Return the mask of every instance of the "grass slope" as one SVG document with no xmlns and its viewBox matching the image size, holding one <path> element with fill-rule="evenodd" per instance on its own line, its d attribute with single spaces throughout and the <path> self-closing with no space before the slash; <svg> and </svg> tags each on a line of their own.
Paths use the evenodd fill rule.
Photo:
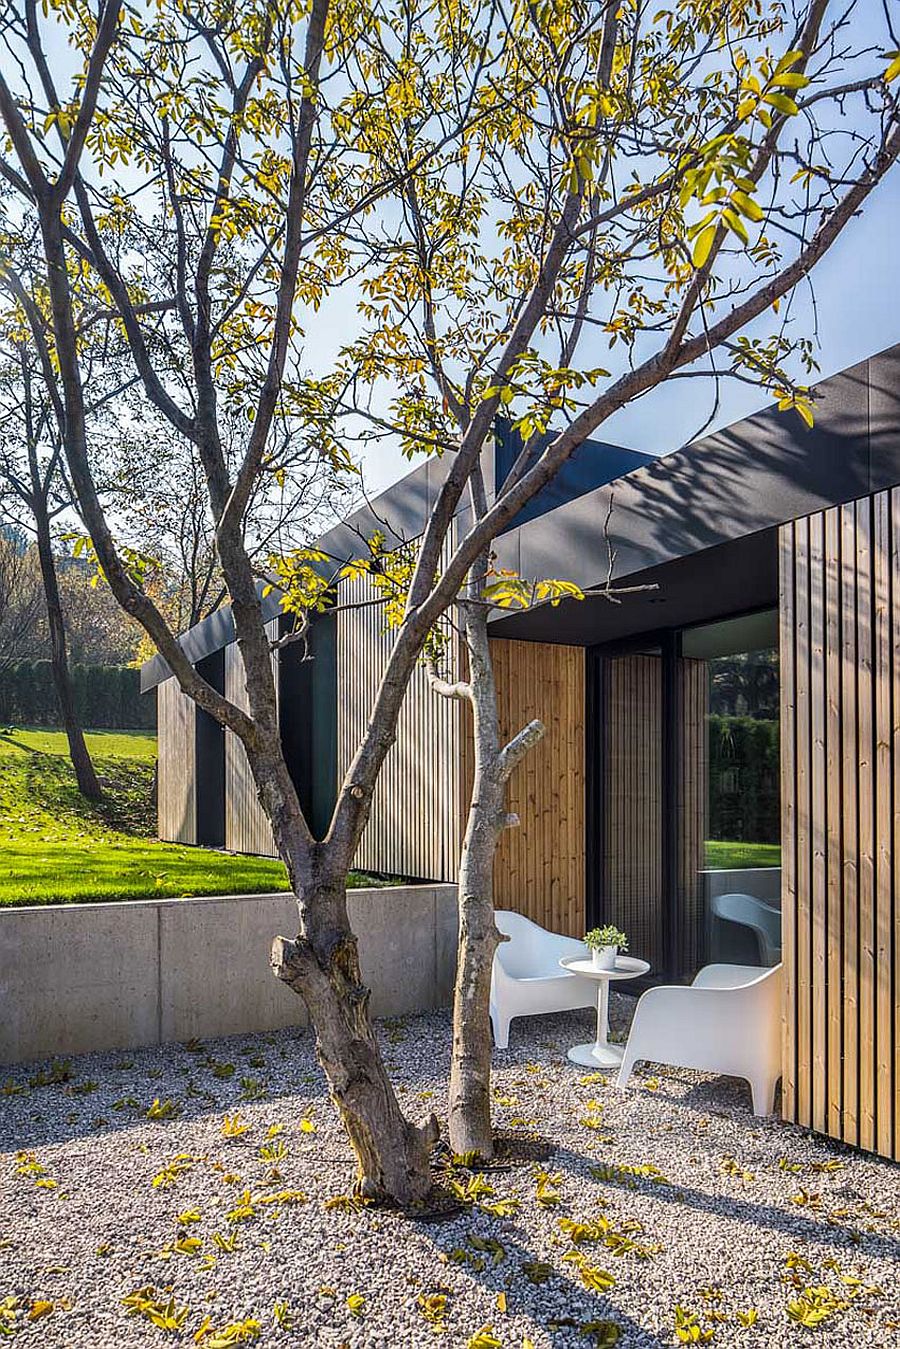
<svg viewBox="0 0 900 1349">
<path fill-rule="evenodd" d="M 759 867 L 777 867 L 781 865 L 781 849 L 779 844 L 753 843 L 734 841 L 707 840 L 706 845 L 706 867 L 712 869 L 735 869 Z"/>
<path fill-rule="evenodd" d="M 86 739 L 105 790 L 106 802 L 100 809 L 91 806 L 78 794 L 63 732 L 10 729 L 0 732 L 0 905 L 16 905 L 271 891 L 287 889 L 284 865 L 273 859 L 236 856 L 205 849 L 162 844 L 149 836 L 156 818 L 152 803 L 152 779 L 156 750 L 155 737 L 141 732 L 91 732 Z"/>
</svg>

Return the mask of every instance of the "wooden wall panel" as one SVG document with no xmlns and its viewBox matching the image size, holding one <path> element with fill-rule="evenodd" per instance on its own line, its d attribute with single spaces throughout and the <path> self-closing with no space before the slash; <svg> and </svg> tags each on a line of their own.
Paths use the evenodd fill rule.
<svg viewBox="0 0 900 1349">
<path fill-rule="evenodd" d="M 276 857 L 277 851 L 269 822 L 260 804 L 254 779 L 242 744 L 234 733 L 225 729 L 225 848 L 234 852 Z M 232 642 L 225 648 L 225 693 L 227 698 L 246 710 L 248 706 L 243 662 L 237 642 Z M 271 640 L 277 636 L 278 619 L 266 626 Z M 277 655 L 273 655 L 273 667 L 277 666 Z"/>
<path fill-rule="evenodd" d="M 519 817 L 519 825 L 504 832 L 497 851 L 494 874 L 495 907 L 517 911 L 550 930 L 581 938 L 585 930 L 585 655 L 584 648 L 497 639 L 490 641 L 497 685 L 501 734 L 506 742 L 535 717 L 543 721 L 547 733 L 511 776 L 508 792 L 508 809 Z M 472 780 L 471 733 L 467 724 L 464 744 L 465 764 L 460 802 L 463 821 L 468 808 Z"/>
<path fill-rule="evenodd" d="M 886 1156 L 900 1157 L 900 955 L 900 864 L 895 849 L 900 803 L 900 499 L 895 488 L 782 526 L 780 537 L 783 773 L 784 1069 L 783 1111 L 787 1118 Z"/>
<path fill-rule="evenodd" d="M 176 679 L 171 676 L 157 687 L 158 800 L 158 832 L 161 840 L 189 844 L 197 843 L 196 811 L 195 704 L 180 688 Z"/>
<path fill-rule="evenodd" d="M 459 803 L 461 775 L 460 703 L 443 698 L 432 690 L 423 665 L 414 671 L 397 726 L 396 740 L 387 755 L 375 791 L 370 818 L 354 862 L 361 869 L 426 880 L 455 881 L 461 840 Z M 386 626 L 375 588 L 366 577 L 342 584 L 342 601 L 351 606 L 337 612 L 337 779 L 340 784 L 364 733 L 395 636 Z M 458 661 L 452 653 L 449 672 L 455 676 Z M 455 653 L 455 642 L 448 628 L 449 650 Z"/>
</svg>

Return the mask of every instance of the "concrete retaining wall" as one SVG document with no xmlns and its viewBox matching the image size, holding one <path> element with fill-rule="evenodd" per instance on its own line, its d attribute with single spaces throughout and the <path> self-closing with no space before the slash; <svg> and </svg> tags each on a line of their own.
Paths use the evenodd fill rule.
<svg viewBox="0 0 900 1349">
<path fill-rule="evenodd" d="M 279 894 L 32 907 L 0 910 L 0 1062 L 234 1034 L 266 1031 L 307 1022 L 303 1002 L 273 976 L 268 963 L 273 936 L 296 933 L 296 909 L 290 897 Z M 349 893 L 350 917 L 359 938 L 363 976 L 372 991 L 371 1009 L 376 1016 L 409 1014 L 448 1004 L 451 998 L 456 949 L 456 890 L 450 885 L 358 889 Z"/>
<path fill-rule="evenodd" d="M 704 870 L 701 874 L 705 882 L 708 899 L 728 893 L 740 893 L 749 894 L 773 904 L 780 905 L 781 899 L 781 867 L 759 867 L 722 870 Z"/>
</svg>

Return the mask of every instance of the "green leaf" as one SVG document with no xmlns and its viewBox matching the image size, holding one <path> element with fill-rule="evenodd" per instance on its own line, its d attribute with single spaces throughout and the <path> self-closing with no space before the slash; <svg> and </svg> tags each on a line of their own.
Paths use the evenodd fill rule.
<svg viewBox="0 0 900 1349">
<path fill-rule="evenodd" d="M 763 95 L 763 101 L 786 116 L 792 116 L 798 114 L 798 108 L 796 103 L 788 95 L 770 91 Z"/>
<path fill-rule="evenodd" d="M 746 227 L 738 215 L 731 208 L 726 208 L 723 214 L 723 220 L 727 226 L 745 245 L 749 243 L 749 236 Z"/>
<path fill-rule="evenodd" d="M 763 220 L 763 211 L 755 200 L 743 191 L 734 191 L 731 195 L 731 202 L 743 216 L 755 222 Z"/>
<path fill-rule="evenodd" d="M 791 49 L 779 60 L 774 73 L 779 75 L 793 66 L 805 55 L 802 49 Z"/>
<path fill-rule="evenodd" d="M 802 89 L 809 85 L 811 81 L 808 76 L 798 73 L 789 73 L 782 74 L 773 76 L 772 84 L 776 86 L 785 88 Z"/>
</svg>

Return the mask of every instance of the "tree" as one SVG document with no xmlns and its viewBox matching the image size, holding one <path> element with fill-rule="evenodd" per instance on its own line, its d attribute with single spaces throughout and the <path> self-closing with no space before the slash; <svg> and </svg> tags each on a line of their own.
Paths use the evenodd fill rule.
<svg viewBox="0 0 900 1349">
<path fill-rule="evenodd" d="M 100 801 L 102 793 L 76 709 L 74 690 L 70 673 L 65 625 L 53 545 L 53 522 L 60 513 L 70 509 L 74 500 L 63 471 L 61 427 L 56 422 L 47 387 L 35 366 L 21 329 L 6 333 L 9 344 L 1 372 L 3 405 L 0 423 L 0 484 L 24 506 L 35 535 L 49 636 L 51 668 L 59 711 L 79 792 L 88 800 Z"/>
<path fill-rule="evenodd" d="M 413 448 L 424 443 L 448 452 L 467 435 L 492 394 L 505 411 L 515 408 L 522 452 L 490 508 L 475 460 L 470 482 L 472 519 L 486 523 L 532 478 L 544 483 L 577 445 L 621 407 L 669 379 L 715 375 L 755 382 L 811 425 L 814 411 L 807 387 L 788 373 L 788 362 L 813 369 L 810 343 L 788 337 L 787 308 L 773 337 L 749 337 L 741 330 L 792 293 L 848 221 L 870 171 L 875 182 L 895 162 L 898 151 L 897 103 L 887 88 L 900 71 L 896 52 L 873 70 L 841 38 L 846 18 L 824 2 L 799 6 L 793 28 L 779 6 L 687 3 L 661 10 L 651 22 L 625 6 L 549 6 L 519 33 L 514 66 L 546 119 L 540 130 L 526 116 L 490 147 L 473 138 L 487 168 L 487 192 L 476 173 L 460 172 L 454 185 L 414 180 L 405 187 L 401 224 L 388 244 L 373 239 L 370 253 L 381 269 L 369 283 L 371 329 L 350 354 L 364 369 L 387 369 L 407 386 L 387 424 Z M 449 1120 L 453 1151 L 491 1153 L 489 993 L 492 958 L 500 938 L 492 918 L 492 869 L 497 841 L 510 823 L 504 800 L 508 776 L 544 729 L 534 722 L 505 747 L 501 742 L 487 625 L 490 604 L 522 608 L 566 594 L 564 583 L 493 575 L 488 548 L 475 556 L 459 610 L 470 675 L 462 682 L 433 678 L 438 691 L 472 704 L 475 776 L 460 867 L 460 937 L 455 990 Z M 604 335 L 628 353 L 618 378 L 575 362 L 585 335 Z M 867 171 L 856 162 L 867 132 L 858 124 L 839 129 L 848 99 L 856 97 L 872 119 L 874 152 Z M 378 143 L 385 175 L 395 171 L 391 139 Z M 792 263 L 782 256 L 791 237 L 799 243 Z M 535 142 L 548 153 L 548 169 L 539 168 Z M 500 257 L 485 241 L 510 240 Z M 605 379 L 611 381 L 598 397 L 589 391 Z M 888 22 L 884 45 L 898 45 Z M 551 418 L 568 424 L 548 435 Z M 717 347 L 729 364 L 717 371 Z"/>
<path fill-rule="evenodd" d="M 39 578 L 25 538 L 12 523 L 5 522 L 0 528 L 0 674 L 21 656 L 26 648 L 41 607 L 41 594 Z"/>
<path fill-rule="evenodd" d="M 0 111 L 11 147 L 0 168 L 19 213 L 7 223 L 12 241 L 24 213 L 36 217 L 64 411 L 66 461 L 97 559 L 120 605 L 142 624 L 186 694 L 241 738 L 298 904 L 300 934 L 273 947 L 275 973 L 303 996 L 316 1029 L 318 1054 L 357 1156 L 361 1192 L 413 1204 L 427 1194 L 433 1121 L 418 1128 L 403 1117 L 375 1043 L 346 903 L 346 881 L 410 677 L 439 620 L 473 578 L 490 602 L 511 602 L 531 581 L 486 575 L 490 543 L 586 438 L 626 404 L 723 351 L 733 375 L 779 391 L 783 404 L 811 417 L 806 391 L 787 370 L 796 344 L 781 331 L 766 340 L 744 336 L 746 326 L 778 305 L 834 242 L 900 153 L 897 108 L 886 79 L 897 61 L 846 52 L 840 15 L 825 29 L 829 0 L 809 0 L 793 32 L 779 7 L 754 0 L 686 0 L 650 19 L 637 7 L 608 2 L 513 7 L 399 0 L 362 7 L 269 3 L 165 4 L 121 18 L 118 3 L 99 4 L 96 19 L 58 0 L 84 69 L 62 97 L 33 0 L 10 17 L 4 38 L 35 84 L 0 77 Z M 371 714 L 322 841 L 311 836 L 281 751 L 271 660 L 246 517 L 254 492 L 273 493 L 292 477 L 292 454 L 311 446 L 337 471 L 346 466 L 348 439 L 400 432 L 407 447 L 451 456 L 404 585 L 401 621 Z M 96 489 L 92 427 L 79 360 L 79 310 L 71 279 L 84 268 L 98 280 L 123 331 L 146 397 L 200 462 L 247 682 L 248 712 L 221 697 L 191 666 L 144 582 L 144 569 L 118 542 Z M 498 492 L 452 541 L 450 530 L 498 413 L 512 416 L 524 449 Z M 303 370 L 297 344 L 325 301 L 353 283 L 361 323 L 328 371 Z M 322 559 L 272 546 L 286 609 L 300 613 L 330 601 Z M 613 374 L 576 361 L 583 334 L 612 337 L 623 356 Z M 831 140 L 826 113 L 858 96 L 865 129 Z M 223 408 L 238 414 L 241 442 L 224 444 Z"/>
</svg>

